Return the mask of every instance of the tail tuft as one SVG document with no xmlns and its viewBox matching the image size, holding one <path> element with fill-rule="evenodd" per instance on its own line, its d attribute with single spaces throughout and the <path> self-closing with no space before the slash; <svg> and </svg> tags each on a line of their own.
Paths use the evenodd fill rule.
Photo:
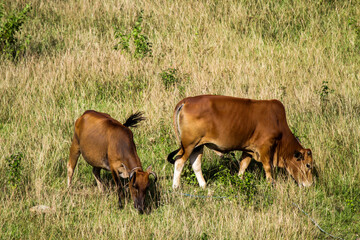
<svg viewBox="0 0 360 240">
<path fill-rule="evenodd" d="M 143 115 L 145 113 L 141 112 L 137 112 L 133 114 L 129 116 L 129 117 L 123 125 L 127 127 L 137 127 L 138 123 L 146 119 Z"/>
</svg>

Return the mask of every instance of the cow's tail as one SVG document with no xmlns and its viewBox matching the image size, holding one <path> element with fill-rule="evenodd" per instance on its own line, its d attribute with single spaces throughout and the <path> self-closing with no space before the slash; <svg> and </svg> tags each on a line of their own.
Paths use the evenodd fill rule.
<svg viewBox="0 0 360 240">
<path fill-rule="evenodd" d="M 176 107 L 174 112 L 173 119 L 174 126 L 176 137 L 180 142 L 181 140 L 181 131 L 180 127 L 179 118 L 180 112 L 183 107 L 185 103 L 179 103 Z"/>
<path fill-rule="evenodd" d="M 181 142 L 181 132 L 179 120 L 179 115 L 181 110 L 185 103 L 181 102 L 176 107 L 174 112 L 173 119 L 174 126 L 176 138 Z M 167 160 L 169 163 L 174 164 L 175 162 L 174 158 L 176 154 L 180 151 L 181 147 L 180 148 L 172 152 L 168 155 Z"/>
<path fill-rule="evenodd" d="M 130 115 L 123 125 L 127 127 L 137 127 L 138 123 L 146 119 L 143 115 L 145 113 L 141 112 L 137 112 L 135 113 L 131 115 Z"/>
<path fill-rule="evenodd" d="M 175 163 L 174 156 L 179 152 L 181 148 L 178 149 L 172 152 L 168 155 L 167 160 L 169 163 L 174 164 Z"/>
</svg>

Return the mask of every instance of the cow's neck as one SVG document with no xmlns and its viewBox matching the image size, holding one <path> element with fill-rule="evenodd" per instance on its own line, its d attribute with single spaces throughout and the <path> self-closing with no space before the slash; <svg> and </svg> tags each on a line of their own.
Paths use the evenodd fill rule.
<svg viewBox="0 0 360 240">
<path fill-rule="evenodd" d="M 283 167 L 286 165 L 285 162 L 293 158 L 295 151 L 298 150 L 298 151 L 303 148 L 302 147 L 299 142 L 295 137 L 290 131 L 286 133 L 285 133 L 279 143 L 275 150 L 274 159 L 277 158 L 277 162 L 276 162 L 278 167 Z"/>
<path fill-rule="evenodd" d="M 142 170 L 142 166 L 139 158 L 137 155 L 132 157 L 127 161 L 127 169 L 130 173 L 133 169 L 138 168 L 141 170 Z"/>
</svg>

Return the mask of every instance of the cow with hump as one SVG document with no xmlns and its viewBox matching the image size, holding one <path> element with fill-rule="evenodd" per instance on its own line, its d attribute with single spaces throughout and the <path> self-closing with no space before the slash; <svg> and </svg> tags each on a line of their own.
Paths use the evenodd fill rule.
<svg viewBox="0 0 360 240">
<path fill-rule="evenodd" d="M 133 114 L 122 124 L 107 114 L 98 112 L 92 110 L 88 110 L 80 117 L 75 121 L 75 129 L 70 152 L 69 161 L 67 166 L 68 172 L 68 188 L 70 186 L 74 170 L 76 166 L 80 152 L 86 161 L 93 167 L 93 174 L 100 190 L 104 190 L 100 178 L 100 172 L 102 168 L 111 172 L 118 191 L 118 203 L 120 208 L 122 208 L 121 197 L 121 188 L 120 177 L 125 178 L 129 178 L 129 187 L 132 198 L 134 202 L 134 207 L 143 213 L 144 208 L 144 201 L 147 189 L 150 183 L 149 175 L 153 175 L 155 182 L 157 178 L 156 174 L 151 170 L 151 166 L 144 172 L 139 158 L 137 154 L 136 147 L 133 140 L 133 134 L 129 127 L 135 127 L 141 121 L 145 119 L 140 112 Z"/>
<path fill-rule="evenodd" d="M 313 161 L 311 149 L 304 149 L 289 128 L 286 120 L 285 109 L 282 103 L 277 100 L 253 100 L 226 96 L 206 95 L 185 98 L 176 105 L 173 117 L 176 135 L 180 140 L 181 147 L 169 154 L 167 161 L 174 164 L 173 189 L 179 188 L 180 182 L 180 177 L 185 161 L 189 158 L 200 186 L 204 188 L 206 184 L 201 169 L 201 161 L 204 145 L 218 153 L 225 153 L 238 150 L 243 152 L 240 161 L 239 177 L 244 173 L 252 158 L 262 163 L 268 181 L 273 183 L 272 172 L 273 167 L 285 168 L 298 184 L 304 186 L 309 186 L 313 183 L 312 176 Z"/>
</svg>

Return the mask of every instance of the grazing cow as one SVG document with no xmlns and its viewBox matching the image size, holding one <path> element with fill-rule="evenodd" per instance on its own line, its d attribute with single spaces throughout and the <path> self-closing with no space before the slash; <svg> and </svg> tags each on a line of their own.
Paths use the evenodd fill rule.
<svg viewBox="0 0 360 240">
<path fill-rule="evenodd" d="M 98 112 L 92 110 L 88 110 L 79 118 L 75 121 L 75 130 L 70 151 L 69 161 L 67 166 L 68 170 L 68 187 L 70 186 L 74 169 L 76 166 L 80 152 L 88 164 L 93 165 L 93 174 L 96 180 L 99 189 L 104 190 L 100 178 L 100 170 L 105 169 L 111 172 L 116 184 L 118 192 L 118 203 L 120 208 L 122 208 L 121 197 L 121 188 L 120 177 L 125 178 L 129 177 L 129 185 L 131 196 L 134 201 L 134 207 L 141 212 L 144 210 L 144 201 L 147 189 L 149 185 L 149 175 L 152 174 L 156 182 L 157 177 L 155 173 L 151 171 L 151 166 L 145 171 L 143 171 L 141 163 L 136 151 L 136 147 L 133 140 L 133 134 L 129 127 L 135 127 L 141 121 L 145 119 L 140 112 L 133 114 L 122 124 L 107 114 Z"/>
<path fill-rule="evenodd" d="M 173 188 L 178 188 L 180 184 L 180 177 L 185 161 L 189 158 L 200 186 L 206 188 L 206 183 L 203 177 L 201 169 L 201 160 L 204 145 L 220 154 L 236 150 L 244 151 L 240 160 L 239 176 L 244 173 L 252 158 L 262 163 L 268 181 L 273 182 L 271 171 L 273 167 L 285 168 L 297 182 L 299 185 L 308 186 L 312 185 L 312 170 L 313 166 L 312 153 L 310 149 L 304 149 L 289 128 L 286 120 L 285 109 L 282 103 L 277 100 L 254 100 L 223 96 L 204 95 L 185 98 L 176 105 L 173 117 L 176 135 L 180 139 L 181 147 L 170 154 L 167 160 L 171 163 L 175 163 L 174 169 Z"/>
</svg>

